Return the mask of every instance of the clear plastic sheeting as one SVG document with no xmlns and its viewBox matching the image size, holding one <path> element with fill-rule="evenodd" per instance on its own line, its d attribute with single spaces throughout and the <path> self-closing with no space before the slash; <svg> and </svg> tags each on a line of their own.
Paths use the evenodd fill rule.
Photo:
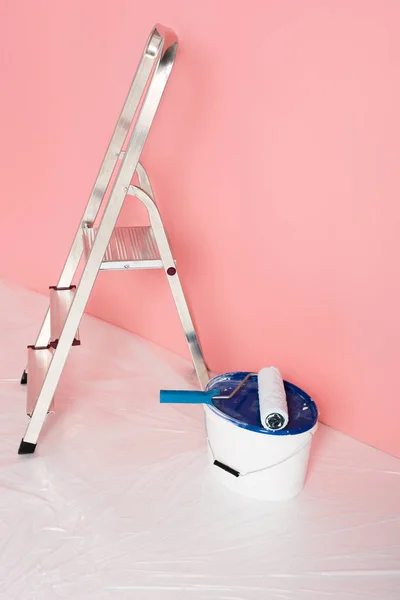
<svg viewBox="0 0 400 600">
<path fill-rule="evenodd" d="M 159 388 L 194 388 L 195 380 L 188 362 L 121 329 L 87 316 L 81 327 L 82 347 L 73 348 L 56 397 L 57 414 L 49 416 L 34 456 L 17 456 L 18 447 L 27 423 L 24 388 L 18 383 L 26 358 L 26 344 L 33 343 L 48 301 L 43 297 L 0 282 L 1 332 L 0 409 L 0 598 L 5 600 L 92 599 L 222 600 L 395 599 L 400 598 L 400 461 L 322 425 L 313 443 L 309 476 L 305 490 L 297 499 L 282 503 L 263 503 L 234 495 L 214 481 L 211 467 L 207 467 L 205 435 L 202 408 L 159 405 Z"/>
</svg>

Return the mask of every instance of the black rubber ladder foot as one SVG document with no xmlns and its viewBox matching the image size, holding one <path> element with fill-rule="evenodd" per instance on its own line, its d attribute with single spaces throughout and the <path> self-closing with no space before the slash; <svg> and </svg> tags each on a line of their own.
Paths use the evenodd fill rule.
<svg viewBox="0 0 400 600">
<path fill-rule="evenodd" d="M 24 441 L 24 439 L 22 439 L 19 447 L 18 454 L 22 455 L 27 454 L 32 454 L 34 453 L 36 448 L 36 444 Z"/>
</svg>

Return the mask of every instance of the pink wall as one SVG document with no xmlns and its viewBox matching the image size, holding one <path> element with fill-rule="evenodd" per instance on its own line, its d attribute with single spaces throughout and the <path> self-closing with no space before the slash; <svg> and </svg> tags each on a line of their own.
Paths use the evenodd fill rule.
<svg viewBox="0 0 400 600">
<path fill-rule="evenodd" d="M 0 11 L 2 208 L 0 230 L 1 275 L 40 291 L 55 283 L 148 32 L 156 20 L 174 27 L 182 42 L 177 63 L 143 159 L 151 175 L 210 367 L 217 372 L 239 369 L 257 369 L 272 362 L 280 366 L 285 377 L 304 387 L 318 402 L 323 422 L 389 452 L 400 455 L 398 391 L 395 382 L 399 362 L 400 318 L 399 237 L 400 41 L 398 30 L 400 3 L 395 0 L 249 0 L 244 3 L 218 0 L 152 2 L 80 0 L 3 0 Z M 90 312 L 186 355 L 186 348 L 163 276 L 158 272 L 100 274 Z"/>
</svg>

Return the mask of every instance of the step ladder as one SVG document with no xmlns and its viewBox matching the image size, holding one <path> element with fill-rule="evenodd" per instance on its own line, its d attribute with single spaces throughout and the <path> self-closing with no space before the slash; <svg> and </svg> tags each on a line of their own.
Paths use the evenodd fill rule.
<svg viewBox="0 0 400 600">
<path fill-rule="evenodd" d="M 179 278 L 176 266 L 157 206 L 148 175 L 139 160 L 157 109 L 172 69 L 177 51 L 177 36 L 173 31 L 157 24 L 150 35 L 118 121 L 57 285 L 50 288 L 50 305 L 34 345 L 28 347 L 28 364 L 20 383 L 27 383 L 27 413 L 31 418 L 19 448 L 19 454 L 33 454 L 46 416 L 53 406 L 53 398 L 71 346 L 80 344 L 78 328 L 99 270 L 164 269 L 185 334 L 200 386 L 203 390 L 210 379 Z M 148 213 L 150 226 L 130 227 L 116 227 L 116 223 L 126 196 L 133 196 L 143 203 Z M 73 280 L 81 260 L 85 261 L 79 282 L 74 286 Z M 136 172 L 138 185 L 131 184 Z"/>
</svg>

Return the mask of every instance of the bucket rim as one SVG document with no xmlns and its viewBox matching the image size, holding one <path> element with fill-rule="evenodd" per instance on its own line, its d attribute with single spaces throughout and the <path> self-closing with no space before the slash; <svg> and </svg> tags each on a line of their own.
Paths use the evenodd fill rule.
<svg viewBox="0 0 400 600">
<path fill-rule="evenodd" d="M 240 428 L 266 435 L 274 436 L 290 436 L 299 435 L 310 431 L 314 428 L 318 421 L 318 410 L 316 404 L 308 394 L 299 387 L 288 381 L 284 380 L 285 389 L 289 389 L 306 402 L 312 413 L 312 421 L 306 426 L 291 429 L 273 430 L 268 430 L 262 427 L 255 426 L 239 420 L 228 414 L 222 411 L 213 404 L 209 404 L 205 407 L 218 416 Z M 237 371 L 220 374 L 214 377 L 209 381 L 206 387 L 206 391 L 213 389 L 219 383 L 231 380 L 239 381 L 247 376 L 251 372 L 247 371 Z"/>
</svg>

